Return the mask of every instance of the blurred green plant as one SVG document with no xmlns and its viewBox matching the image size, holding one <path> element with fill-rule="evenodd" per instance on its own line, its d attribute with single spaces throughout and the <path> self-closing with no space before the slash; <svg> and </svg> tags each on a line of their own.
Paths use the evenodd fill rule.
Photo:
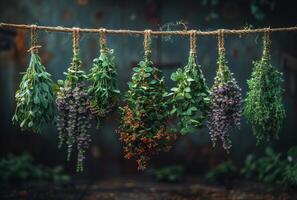
<svg viewBox="0 0 297 200">
<path fill-rule="evenodd" d="M 241 173 L 244 177 L 250 179 L 255 179 L 267 183 L 272 183 L 283 184 L 287 186 L 291 185 L 296 187 L 297 183 L 297 163 L 290 159 L 283 159 L 281 153 L 275 153 L 272 149 L 268 147 L 265 152 L 265 156 L 259 158 L 252 154 L 247 156 L 244 167 L 242 168 Z"/>
<path fill-rule="evenodd" d="M 184 175 L 184 170 L 182 166 L 178 165 L 170 165 L 172 166 L 161 167 L 163 168 L 152 169 L 149 173 L 159 181 L 163 181 L 174 182 L 181 181 Z"/>
<path fill-rule="evenodd" d="M 221 163 L 213 169 L 209 171 L 206 175 L 206 179 L 211 181 L 214 182 L 221 182 L 223 181 L 232 179 L 237 176 L 237 169 L 234 165 L 231 160 L 227 160 L 227 161 Z"/>
<path fill-rule="evenodd" d="M 48 167 L 41 165 L 36 165 L 31 155 L 26 153 L 18 156 L 13 155 L 9 155 L 6 157 L 0 159 L 0 184 L 9 183 L 16 183 L 28 181 L 33 181 L 37 180 L 48 181 L 56 183 L 64 183 L 69 181 L 70 177 L 63 173 L 63 166 L 57 166 L 53 168 Z"/>
</svg>

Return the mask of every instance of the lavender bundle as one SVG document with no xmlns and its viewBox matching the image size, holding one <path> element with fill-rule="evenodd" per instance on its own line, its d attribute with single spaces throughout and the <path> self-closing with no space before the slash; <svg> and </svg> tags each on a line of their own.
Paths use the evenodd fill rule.
<svg viewBox="0 0 297 200">
<path fill-rule="evenodd" d="M 241 90 L 238 85 L 236 81 L 233 77 L 233 74 L 228 67 L 227 62 L 225 56 L 223 36 L 222 31 L 219 34 L 219 57 L 217 62 L 218 66 L 218 70 L 216 75 L 214 84 L 212 88 L 211 95 L 211 103 L 208 122 L 207 125 L 209 129 L 212 142 L 214 147 L 216 145 L 216 141 L 219 139 L 222 141 L 223 147 L 228 153 L 231 146 L 231 141 L 229 137 L 229 131 L 235 126 L 240 127 L 241 107 L 242 99 L 241 94 Z"/>
<path fill-rule="evenodd" d="M 85 83 L 84 83 L 87 78 L 84 71 L 79 70 L 81 63 L 78 53 L 78 30 L 74 29 L 73 38 L 73 56 L 71 65 L 65 73 L 66 77 L 66 81 L 58 81 L 59 89 L 56 101 L 59 113 L 57 119 L 57 129 L 59 133 L 59 138 L 60 142 L 59 147 L 61 147 L 63 143 L 66 143 L 68 151 L 67 160 L 69 160 L 71 153 L 73 149 L 73 145 L 77 144 L 76 145 L 78 153 L 77 158 L 77 171 L 83 171 L 83 162 L 85 159 L 85 154 L 91 140 L 88 130 L 91 126 L 91 116 L 90 112 L 87 108 L 88 104 L 88 96 L 85 90 Z"/>
</svg>

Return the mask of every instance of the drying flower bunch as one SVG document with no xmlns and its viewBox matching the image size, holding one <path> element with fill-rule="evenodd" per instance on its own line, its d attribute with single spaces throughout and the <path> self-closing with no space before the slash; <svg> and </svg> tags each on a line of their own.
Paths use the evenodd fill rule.
<svg viewBox="0 0 297 200">
<path fill-rule="evenodd" d="M 59 88 L 56 101 L 59 113 L 57 119 L 57 129 L 59 133 L 59 138 L 60 142 L 59 147 L 61 147 L 63 143 L 66 143 L 68 152 L 67 156 L 67 160 L 69 160 L 74 146 L 76 144 L 78 154 L 77 157 L 77 171 L 83 171 L 83 162 L 85 158 L 85 154 L 91 140 L 88 130 L 91 128 L 91 114 L 88 108 L 88 96 L 85 90 L 85 86 L 84 81 L 88 78 L 83 70 L 79 70 L 81 63 L 77 50 L 74 50 L 74 53 L 71 65 L 68 69 L 68 71 L 64 73 L 66 76 L 66 81 L 58 81 Z"/>
<path fill-rule="evenodd" d="M 55 105 L 53 89 L 53 82 L 51 79 L 51 75 L 47 72 L 40 59 L 36 51 L 32 51 L 31 58 L 29 66 L 27 70 L 24 74 L 21 81 L 19 88 L 16 92 L 15 99 L 16 97 L 16 108 L 15 113 L 12 120 L 14 124 L 18 124 L 22 130 L 27 130 L 35 132 L 40 132 L 44 124 L 52 121 L 54 117 L 55 109 Z"/>
<path fill-rule="evenodd" d="M 118 88 L 117 79 L 116 80 L 117 74 L 115 60 L 112 49 L 106 48 L 104 44 L 101 48 L 101 53 L 99 57 L 93 60 L 93 65 L 88 75 L 88 79 L 91 84 L 88 90 L 89 100 L 89 106 L 93 115 L 97 118 L 97 123 L 99 126 L 100 119 L 112 110 L 119 101 L 119 96 L 120 92 Z"/>
<path fill-rule="evenodd" d="M 201 66 L 196 64 L 196 53 L 190 53 L 188 63 L 183 70 L 179 68 L 176 72 L 171 75 L 171 79 L 178 82 L 178 86 L 171 89 L 173 95 L 172 102 L 173 108 L 170 114 L 175 114 L 179 119 L 178 125 L 180 128 L 180 132 L 183 134 L 189 133 L 193 127 L 198 128 L 203 127 L 203 122 L 207 117 L 210 101 L 208 88 L 205 82 L 205 79 L 203 75 L 201 70 Z"/>
<path fill-rule="evenodd" d="M 169 151 L 171 142 L 176 139 L 176 135 L 172 133 L 167 133 L 166 123 L 169 115 L 168 109 L 169 109 L 167 100 L 165 96 L 166 92 L 164 81 L 164 77 L 162 76 L 161 71 L 154 67 L 150 57 L 150 52 L 146 51 L 144 58 L 144 61 L 139 62 L 138 66 L 133 68 L 134 73 L 132 77 L 132 81 L 128 84 L 129 88 L 125 96 L 126 106 L 120 108 L 122 113 L 121 122 L 118 131 L 120 135 L 120 139 L 123 143 L 124 154 L 125 159 L 136 158 L 138 165 L 138 169 L 142 170 L 146 168 L 146 164 L 151 155 L 155 154 L 161 151 Z"/>
<path fill-rule="evenodd" d="M 270 50 L 270 43 L 269 39 L 264 37 L 264 45 L 262 59 L 254 62 L 253 64 L 254 66 L 251 79 L 247 81 L 248 85 L 248 91 L 246 99 L 245 98 L 244 114 L 252 126 L 253 132 L 256 137 L 258 143 L 264 140 L 268 140 L 274 137 L 278 138 L 278 133 L 281 126 L 282 121 L 285 117 L 285 113 L 284 106 L 282 100 L 282 95 L 284 90 L 281 87 L 281 83 L 283 82 L 282 73 L 281 73 L 271 65 L 269 48 Z"/>
<path fill-rule="evenodd" d="M 242 99 L 241 94 L 241 90 L 238 85 L 227 65 L 224 51 L 220 51 L 218 60 L 217 62 L 218 66 L 218 70 L 216 75 L 214 84 L 212 88 L 211 95 L 211 103 L 207 125 L 209 129 L 212 142 L 213 142 L 214 147 L 218 139 L 222 140 L 223 148 L 228 152 L 231 147 L 231 141 L 229 137 L 229 132 L 231 128 L 235 126 L 240 127 L 241 107 Z"/>
</svg>

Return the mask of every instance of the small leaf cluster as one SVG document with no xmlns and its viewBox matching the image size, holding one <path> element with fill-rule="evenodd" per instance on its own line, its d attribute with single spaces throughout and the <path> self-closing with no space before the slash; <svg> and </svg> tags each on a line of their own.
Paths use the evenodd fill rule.
<svg viewBox="0 0 297 200">
<path fill-rule="evenodd" d="M 138 165 L 138 169 L 142 170 L 146 168 L 146 164 L 151 155 L 155 154 L 161 151 L 168 151 L 171 147 L 171 143 L 177 136 L 173 133 L 167 133 L 167 122 L 169 115 L 169 108 L 168 101 L 166 97 L 166 90 L 164 82 L 164 78 L 161 73 L 161 71 L 154 67 L 149 54 L 145 54 L 144 61 L 139 62 L 138 66 L 133 68 L 134 73 L 132 77 L 132 81 L 128 84 L 129 88 L 125 96 L 126 105 L 120 108 L 122 113 L 120 125 L 118 131 L 120 135 L 120 139 L 123 143 L 123 146 L 126 159 L 136 158 Z"/>
<path fill-rule="evenodd" d="M 94 59 L 92 67 L 88 75 L 88 79 L 91 84 L 89 87 L 88 91 L 90 107 L 93 114 L 97 118 L 97 123 L 99 126 L 100 119 L 108 113 L 118 104 L 120 91 L 118 90 L 117 75 L 115 60 L 112 49 L 109 49 L 103 46 L 99 57 Z"/>
<path fill-rule="evenodd" d="M 36 180 L 40 180 L 44 181 L 44 180 L 56 183 L 64 183 L 69 181 L 70 177 L 63 172 L 63 168 L 60 166 L 56 166 L 52 168 L 41 165 L 37 165 L 30 154 L 25 153 L 17 156 L 9 154 L 10 155 L 0 158 L 0 183 L 4 184 L 11 183 L 16 183 L 32 181 Z"/>
<path fill-rule="evenodd" d="M 245 98 L 244 114 L 251 126 L 258 143 L 262 142 L 264 140 L 269 140 L 272 138 L 277 138 L 283 120 L 285 116 L 285 112 L 284 107 L 282 100 L 282 95 L 284 90 L 282 89 L 281 84 L 283 82 L 282 73 L 280 72 L 271 65 L 270 56 L 268 51 L 270 43 L 269 41 L 264 42 L 264 48 L 263 52 L 262 59 L 253 63 L 254 66 L 251 79 L 247 81 L 248 85 L 248 91 L 246 99 Z"/>
<path fill-rule="evenodd" d="M 16 100 L 16 108 L 15 113 L 12 120 L 14 124 L 19 125 L 22 130 L 26 130 L 36 132 L 41 132 L 43 126 L 47 123 L 52 121 L 54 117 L 55 109 L 55 103 L 53 89 L 53 82 L 50 75 L 45 68 L 41 62 L 40 58 L 37 53 L 32 53 L 29 66 L 23 76 L 18 90 L 17 91 L 15 96 Z"/>
<path fill-rule="evenodd" d="M 187 64 L 184 69 L 177 69 L 177 71 L 171 75 L 171 79 L 177 82 L 177 86 L 171 89 L 172 93 L 168 94 L 172 96 L 172 106 L 171 115 L 176 115 L 179 119 L 178 125 L 181 133 L 184 134 L 189 133 L 194 128 L 203 128 L 203 122 L 207 117 L 208 112 L 210 103 L 209 91 L 207 86 L 205 82 L 205 79 L 202 73 L 200 65 L 196 65 L 196 57 L 194 53 L 190 53 L 189 59 Z"/>
<path fill-rule="evenodd" d="M 60 147 L 64 143 L 66 143 L 68 151 L 67 159 L 69 160 L 72 151 L 75 144 L 78 152 L 77 159 L 77 171 L 83 171 L 83 162 L 85 159 L 85 154 L 91 140 L 88 130 L 91 128 L 91 114 L 88 108 L 88 96 L 86 91 L 84 82 L 87 78 L 87 77 L 84 71 L 78 70 L 80 68 L 81 62 L 77 54 L 74 55 L 71 65 L 68 69 L 68 71 L 64 73 L 66 76 L 66 81 L 58 81 L 59 88 L 56 101 L 59 112 L 57 118 L 57 129 L 59 133 Z"/>
<path fill-rule="evenodd" d="M 269 147 L 265 150 L 265 155 L 259 158 L 252 154 L 248 155 L 245 161 L 244 167 L 242 168 L 241 173 L 246 178 L 251 179 L 255 179 L 267 183 L 276 183 L 280 184 L 296 186 L 297 184 L 297 163 L 283 158 L 281 153 L 276 153 Z"/>
<path fill-rule="evenodd" d="M 208 121 L 207 124 L 213 145 L 215 146 L 218 139 L 222 141 L 224 149 L 228 152 L 231 147 L 231 141 L 229 137 L 229 131 L 235 126 L 239 127 L 240 123 L 242 98 L 241 97 L 241 90 L 238 85 L 227 65 L 224 51 L 221 51 L 217 62 L 218 66 L 218 70 L 216 75 L 214 84 L 212 88 L 211 95 L 211 102 Z"/>
</svg>

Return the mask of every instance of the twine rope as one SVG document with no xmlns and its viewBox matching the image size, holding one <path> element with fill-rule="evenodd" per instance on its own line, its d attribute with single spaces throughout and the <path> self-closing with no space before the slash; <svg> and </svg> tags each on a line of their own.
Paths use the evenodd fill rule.
<svg viewBox="0 0 297 200">
<path fill-rule="evenodd" d="M 270 29 L 268 27 L 264 33 L 263 40 L 263 53 L 265 60 L 267 56 L 269 54 L 270 46 L 270 35 L 269 37 L 270 33 Z"/>
<path fill-rule="evenodd" d="M 80 29 L 76 27 L 74 27 L 73 30 L 73 54 L 76 55 L 79 53 L 79 33 Z"/>
<path fill-rule="evenodd" d="M 224 44 L 224 29 L 220 29 L 218 33 L 218 48 L 219 54 L 224 52 L 225 51 Z"/>
<path fill-rule="evenodd" d="M 104 28 L 100 28 L 99 31 L 99 43 L 101 51 L 104 50 L 106 43 L 106 29 Z"/>
<path fill-rule="evenodd" d="M 257 29 L 225 29 L 224 32 L 226 34 L 236 34 L 240 35 L 254 33 L 261 33 L 265 32 L 268 28 L 261 28 Z M 74 29 L 68 27 L 54 26 L 56 27 L 50 26 L 36 26 L 36 29 L 41 30 L 52 32 L 72 32 L 73 30 Z M 128 30 L 120 30 L 106 29 L 106 34 L 114 34 L 135 35 L 144 35 L 146 31 Z M 192 32 L 190 31 L 184 30 L 182 31 L 151 31 L 151 35 L 174 35 L 187 36 Z M 23 24 L 18 24 L 0 23 L 0 28 L 4 28 L 25 29 L 31 29 L 31 25 Z M 297 32 L 297 25 L 296 26 L 291 27 L 269 28 L 270 32 Z M 203 31 L 197 30 L 195 34 L 198 35 L 217 35 L 220 29 L 219 30 L 207 31 Z M 91 28 L 80 28 L 80 32 L 93 33 L 99 33 L 101 29 Z"/>
<path fill-rule="evenodd" d="M 153 31 L 149 30 L 145 30 L 144 33 L 145 31 L 144 37 L 144 41 L 143 43 L 145 55 L 148 55 L 150 53 L 151 37 L 151 32 Z"/>
<path fill-rule="evenodd" d="M 29 50 L 28 48 L 28 52 L 29 52 L 37 54 L 38 52 L 38 48 L 42 47 L 40 45 L 36 45 L 37 43 L 37 35 L 36 37 L 37 33 L 36 35 L 37 29 L 37 25 L 31 25 L 31 46 Z"/>
<path fill-rule="evenodd" d="M 190 54 L 196 54 L 196 31 L 194 30 L 192 30 L 190 36 Z"/>
</svg>

